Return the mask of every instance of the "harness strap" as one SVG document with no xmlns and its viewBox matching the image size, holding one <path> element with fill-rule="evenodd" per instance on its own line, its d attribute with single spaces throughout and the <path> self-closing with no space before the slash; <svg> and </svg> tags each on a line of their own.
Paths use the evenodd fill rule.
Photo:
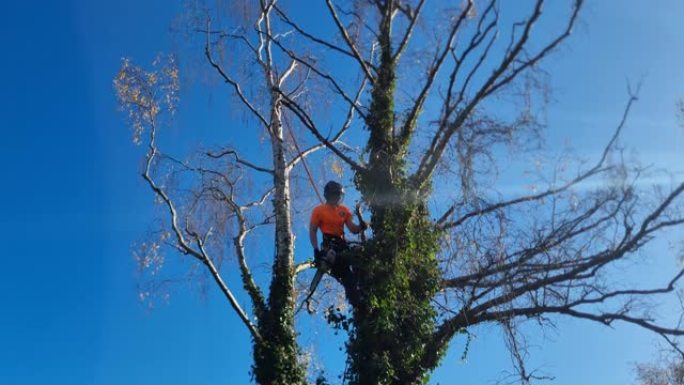
<svg viewBox="0 0 684 385">
<path fill-rule="evenodd" d="M 332 248 L 333 250 L 340 251 L 345 249 L 348 247 L 347 243 L 344 238 L 339 236 L 323 233 L 323 248 Z"/>
</svg>

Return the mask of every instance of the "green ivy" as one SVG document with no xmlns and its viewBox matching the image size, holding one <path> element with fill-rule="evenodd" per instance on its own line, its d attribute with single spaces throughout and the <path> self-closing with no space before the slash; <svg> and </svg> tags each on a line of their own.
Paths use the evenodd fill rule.
<svg viewBox="0 0 684 385">
<path fill-rule="evenodd" d="M 284 316 L 269 310 L 259 322 L 259 330 L 262 337 L 262 341 L 256 341 L 254 345 L 254 364 L 251 370 L 258 384 L 287 385 L 293 384 L 301 385 L 306 384 L 306 368 L 299 362 L 298 358 L 300 353 L 296 342 L 294 329 L 290 322 L 283 322 Z"/>
<path fill-rule="evenodd" d="M 350 335 L 347 347 L 349 371 L 347 376 L 350 384 L 391 384 L 423 382 L 427 380 L 426 371 L 419 367 L 435 328 L 436 314 L 431 302 L 440 287 L 440 273 L 436 257 L 439 234 L 433 227 L 423 206 L 419 204 L 395 205 L 384 213 L 384 223 L 373 223 L 375 236 L 360 247 L 347 252 L 346 256 L 355 274 L 354 288 L 348 281 L 345 288 L 349 298 L 356 298 L 350 313 L 343 313 L 338 309 L 330 307 L 326 312 L 327 321 L 336 328 L 347 331 Z"/>
</svg>

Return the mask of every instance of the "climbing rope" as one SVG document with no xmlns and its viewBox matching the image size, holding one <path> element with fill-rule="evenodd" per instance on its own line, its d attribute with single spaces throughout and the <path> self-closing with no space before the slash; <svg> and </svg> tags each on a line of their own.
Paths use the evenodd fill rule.
<svg viewBox="0 0 684 385">
<path fill-rule="evenodd" d="M 287 124 L 287 128 L 290 135 L 297 151 L 301 156 L 301 160 L 307 175 L 312 186 L 321 203 L 325 203 L 318 189 L 316 184 L 313 179 L 312 175 L 307 164 L 305 157 L 299 146 L 290 126 Z"/>
</svg>

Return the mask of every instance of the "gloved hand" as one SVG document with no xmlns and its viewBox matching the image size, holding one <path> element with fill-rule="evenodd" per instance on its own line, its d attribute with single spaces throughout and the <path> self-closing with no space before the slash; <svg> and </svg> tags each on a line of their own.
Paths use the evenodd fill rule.
<svg viewBox="0 0 684 385">
<path fill-rule="evenodd" d="M 317 268 L 325 270 L 329 269 L 334 262 L 335 255 L 334 251 L 330 250 L 325 251 L 315 248 L 314 251 L 314 263 Z"/>
<path fill-rule="evenodd" d="M 368 229 L 368 224 L 364 221 L 361 209 L 361 202 L 357 202 L 355 206 L 355 212 L 357 217 L 359 221 L 359 224 L 361 231 L 366 231 L 364 230 Z"/>
</svg>

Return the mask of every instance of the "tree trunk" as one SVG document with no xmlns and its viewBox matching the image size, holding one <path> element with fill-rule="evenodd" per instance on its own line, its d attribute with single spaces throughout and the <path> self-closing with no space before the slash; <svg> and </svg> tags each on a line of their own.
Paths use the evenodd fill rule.
<svg viewBox="0 0 684 385">
<path fill-rule="evenodd" d="M 435 326 L 435 312 L 430 301 L 439 289 L 440 274 L 436 258 L 438 235 L 432 228 L 424 198 L 410 186 L 403 163 L 403 150 L 394 134 L 395 120 L 394 108 L 395 68 L 392 57 L 391 36 L 391 11 L 388 11 L 380 25 L 380 60 L 377 78 L 373 87 L 370 114 L 367 122 L 370 133 L 367 149 L 370 155 L 368 172 L 356 175 L 357 186 L 371 209 L 373 238 L 364 244 L 358 256 L 350 260 L 356 276 L 355 287 L 343 283 L 353 309 L 352 329 L 348 346 L 349 374 L 350 385 L 405 384 L 422 383 L 430 368 L 420 367 Z"/>
<path fill-rule="evenodd" d="M 275 257 L 272 269 L 273 277 L 271 281 L 267 311 L 263 319 L 258 319 L 258 328 L 263 340 L 255 343 L 253 372 L 257 383 L 264 385 L 281 385 L 306 384 L 305 369 L 298 361 L 299 350 L 294 329 L 294 300 L 295 296 L 293 279 L 294 273 L 293 263 L 294 257 L 294 247 L 290 215 L 291 209 L 289 175 L 287 168 L 284 147 L 280 97 L 274 92 L 272 96 L 271 133 L 275 188 L 273 202 L 275 213 Z"/>
</svg>

